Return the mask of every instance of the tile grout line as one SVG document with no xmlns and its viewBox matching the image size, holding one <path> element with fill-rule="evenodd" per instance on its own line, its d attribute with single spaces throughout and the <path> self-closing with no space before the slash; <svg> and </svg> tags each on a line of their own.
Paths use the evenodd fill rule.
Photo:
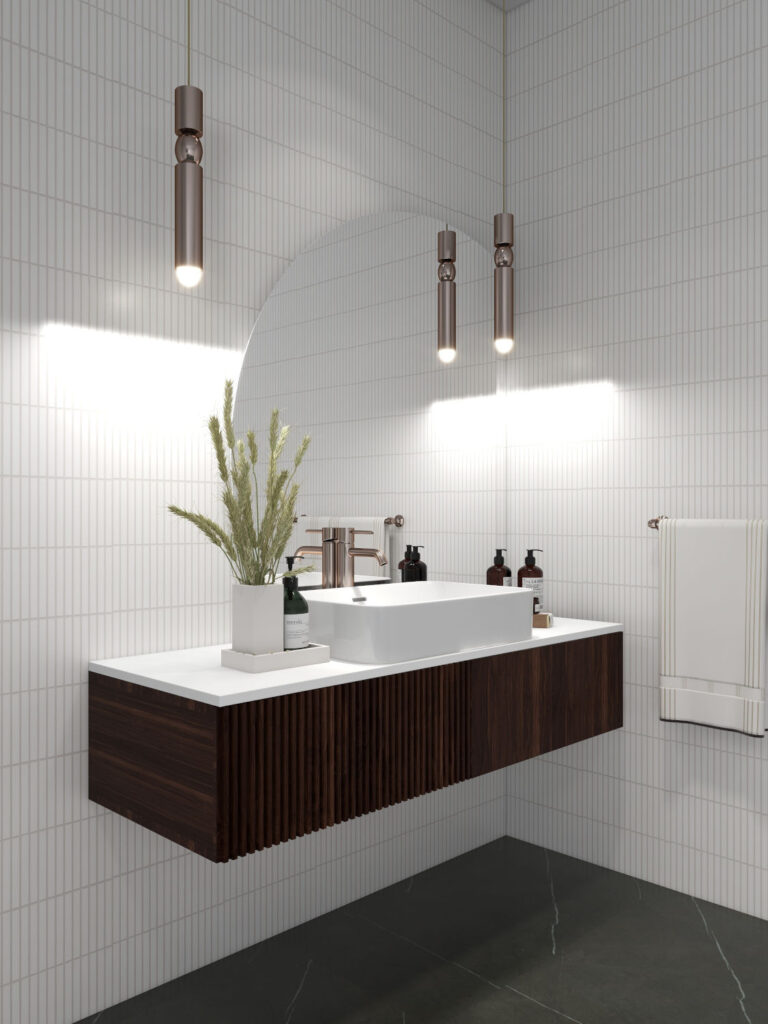
<svg viewBox="0 0 768 1024">
<path fill-rule="evenodd" d="M 551 952 L 553 957 L 557 955 L 556 933 L 556 929 L 560 922 L 559 909 L 555 894 L 554 883 L 550 863 L 549 852 L 546 848 L 544 851 L 547 877 L 549 885 L 554 914 L 553 920 L 550 931 L 551 934 L 552 948 Z"/>
<path fill-rule="evenodd" d="M 443 956 L 438 952 L 415 941 L 382 925 L 371 918 L 362 915 L 345 912 L 346 917 L 363 921 L 407 945 L 412 946 L 454 968 L 470 975 L 487 985 L 499 991 L 508 990 L 556 1014 L 560 1017 L 578 1024 L 584 1023 L 557 1009 L 539 1001 L 534 997 L 508 984 L 500 985 L 460 963 Z"/>
<path fill-rule="evenodd" d="M 560 1017 L 566 1020 L 571 1021 L 575 1024 L 582 1024 L 584 1023 L 561 1011 L 542 1002 L 510 985 L 505 985 L 506 988 L 529 1001 L 556 1014 Z"/>
<path fill-rule="evenodd" d="M 307 963 L 298 987 L 290 1001 L 286 1009 L 285 1024 L 290 1024 L 295 1009 L 313 963 L 313 959 L 309 959 Z"/>
<path fill-rule="evenodd" d="M 721 958 L 734 981 L 738 989 L 738 1002 L 742 1013 L 747 1022 L 752 1023 L 751 1018 L 748 1013 L 745 1006 L 746 994 L 741 982 L 730 963 L 724 952 L 716 935 L 709 925 L 704 914 L 701 909 L 695 896 L 690 897 L 703 923 L 707 935 L 711 937 Z"/>
</svg>

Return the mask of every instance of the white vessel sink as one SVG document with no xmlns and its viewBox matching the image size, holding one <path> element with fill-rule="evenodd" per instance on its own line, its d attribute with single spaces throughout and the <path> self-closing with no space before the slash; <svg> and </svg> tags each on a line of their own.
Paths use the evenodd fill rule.
<svg viewBox="0 0 768 1024">
<path fill-rule="evenodd" d="M 310 607 L 309 632 L 311 642 L 330 645 L 332 658 L 361 663 L 387 663 L 412 660 L 504 643 L 523 641 L 531 637 L 532 615 L 532 595 L 531 590 L 449 582 L 415 582 L 376 587 L 357 587 L 304 592 Z"/>
</svg>

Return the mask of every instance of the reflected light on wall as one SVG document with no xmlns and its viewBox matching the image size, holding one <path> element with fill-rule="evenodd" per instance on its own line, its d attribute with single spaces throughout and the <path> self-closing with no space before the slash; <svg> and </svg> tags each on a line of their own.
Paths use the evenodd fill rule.
<svg viewBox="0 0 768 1024">
<path fill-rule="evenodd" d="M 430 409 L 430 424 L 440 442 L 447 447 L 464 449 L 497 447 L 501 444 L 517 445 L 554 444 L 566 446 L 572 443 L 603 438 L 611 422 L 616 392 L 612 383 L 603 381 L 528 390 L 519 390 L 491 395 L 435 402 Z"/>
<path fill-rule="evenodd" d="M 508 445 L 544 443 L 568 445 L 573 442 L 599 439 L 604 436 L 611 419 L 615 394 L 613 383 L 604 381 L 509 392 L 499 395 Z"/>
<path fill-rule="evenodd" d="M 46 323 L 41 330 L 41 348 L 48 375 L 48 390 L 56 404 L 69 408 L 100 413 L 110 425 L 129 428 L 132 432 L 157 431 L 181 433 L 206 424 L 208 416 L 220 407 L 225 378 L 237 379 L 242 358 L 240 352 L 181 341 L 101 330 L 57 323 Z"/>
<path fill-rule="evenodd" d="M 499 395 L 494 394 L 437 401 L 429 409 L 429 422 L 432 447 L 437 448 L 471 450 L 479 448 L 485 449 L 504 444 L 504 436 Z"/>
</svg>

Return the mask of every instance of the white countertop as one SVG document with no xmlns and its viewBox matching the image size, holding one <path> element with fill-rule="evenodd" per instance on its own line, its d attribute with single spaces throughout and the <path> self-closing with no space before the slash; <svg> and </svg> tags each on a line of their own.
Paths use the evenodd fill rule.
<svg viewBox="0 0 768 1024">
<path fill-rule="evenodd" d="M 220 707 L 351 682 L 499 655 L 553 644 L 622 631 L 621 624 L 555 617 L 552 628 L 532 630 L 532 637 L 527 640 L 452 653 L 412 661 L 381 664 L 361 664 L 334 660 L 324 663 L 253 674 L 220 666 L 220 645 L 94 661 L 89 664 L 90 671 Z"/>
</svg>

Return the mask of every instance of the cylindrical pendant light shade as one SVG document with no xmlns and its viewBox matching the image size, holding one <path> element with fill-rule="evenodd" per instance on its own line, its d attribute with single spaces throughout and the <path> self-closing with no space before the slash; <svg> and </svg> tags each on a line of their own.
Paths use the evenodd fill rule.
<svg viewBox="0 0 768 1024">
<path fill-rule="evenodd" d="M 456 287 L 455 282 L 441 281 L 438 285 L 438 356 L 442 362 L 447 363 L 452 362 L 456 355 Z"/>
<path fill-rule="evenodd" d="M 175 171 L 175 266 L 178 280 L 184 287 L 193 287 L 199 283 L 203 270 L 202 232 L 203 200 L 202 196 L 203 172 L 200 166 L 192 162 L 176 164 Z"/>
<path fill-rule="evenodd" d="M 189 85 L 177 86 L 174 93 L 174 105 L 175 131 L 177 135 L 189 134 L 199 138 L 203 133 L 203 93 L 199 88 Z"/>
<path fill-rule="evenodd" d="M 201 281 L 203 270 L 203 173 L 200 163 L 203 151 L 199 140 L 202 135 L 203 94 L 201 90 L 192 86 L 180 86 L 175 89 L 175 129 L 178 136 L 175 151 L 178 162 L 175 168 L 175 269 L 177 278 L 184 287 L 194 287 Z"/>
<path fill-rule="evenodd" d="M 456 357 L 456 287 L 455 282 L 456 232 L 446 229 L 438 233 L 438 358 L 445 363 L 451 363 Z"/>
<path fill-rule="evenodd" d="M 494 216 L 495 269 L 494 274 L 494 345 L 499 354 L 508 354 L 514 346 L 513 303 L 514 252 L 513 247 L 513 214 L 501 213 Z"/>
<path fill-rule="evenodd" d="M 514 270 L 510 267 L 496 267 L 494 271 L 494 343 L 498 351 L 502 353 L 508 353 L 514 346 L 513 311 L 513 278 Z"/>
</svg>

